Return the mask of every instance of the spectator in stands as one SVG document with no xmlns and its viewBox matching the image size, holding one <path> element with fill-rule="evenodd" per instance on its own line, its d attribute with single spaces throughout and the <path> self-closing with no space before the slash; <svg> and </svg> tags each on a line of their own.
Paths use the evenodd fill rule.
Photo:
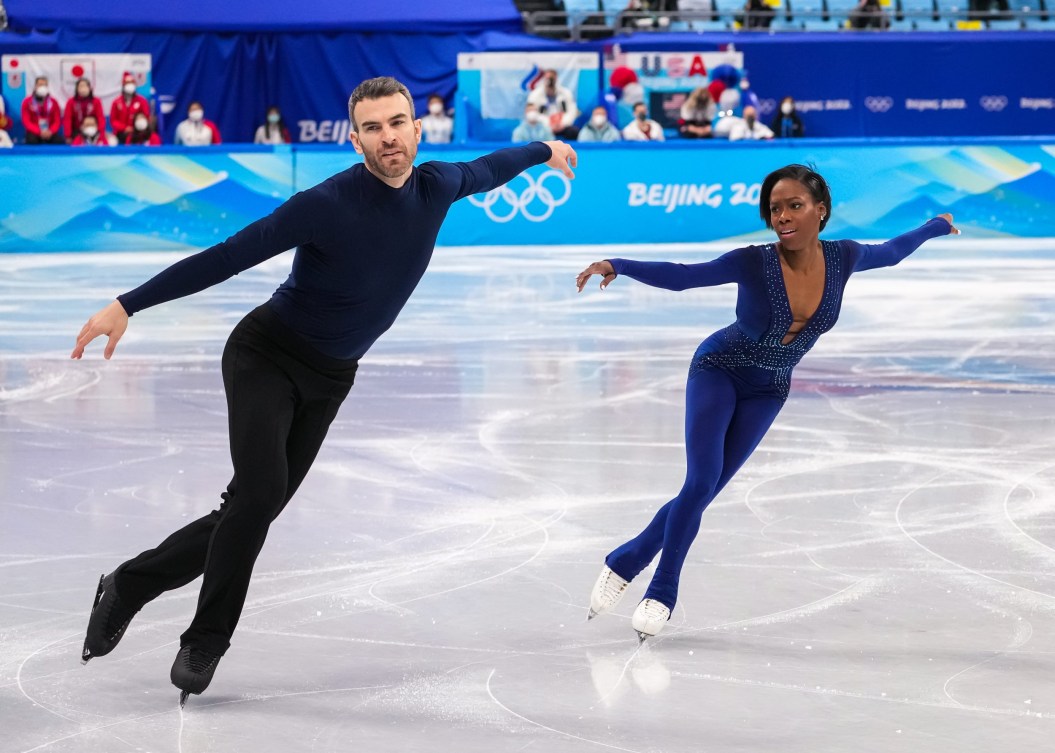
<svg viewBox="0 0 1055 753">
<path fill-rule="evenodd" d="M 64 112 L 64 131 L 66 143 L 71 143 L 81 133 L 81 126 L 86 116 L 90 115 L 94 116 L 96 123 L 105 123 L 105 113 L 100 99 L 94 96 L 90 81 L 85 77 L 77 79 L 75 86 L 75 96 L 67 101 Z"/>
<path fill-rule="evenodd" d="M 638 28 L 642 29 L 657 28 L 666 29 L 670 24 L 670 17 L 662 14 L 666 12 L 677 11 L 678 7 L 676 0 L 628 0 L 628 4 L 620 15 L 619 25 L 625 28 Z"/>
<path fill-rule="evenodd" d="M 151 119 L 145 113 L 138 113 L 135 117 L 132 132 L 125 138 L 124 145 L 151 146 L 161 146 L 161 141 L 160 137 L 156 132 Z"/>
<path fill-rule="evenodd" d="M 776 14 L 776 10 L 763 0 L 746 0 L 741 13 L 736 15 L 734 19 L 743 29 L 768 29 Z"/>
<path fill-rule="evenodd" d="M 854 29 L 889 29 L 890 21 L 889 16 L 882 8 L 878 0 L 859 0 L 858 5 L 849 13 L 848 20 L 850 27 Z"/>
<path fill-rule="evenodd" d="M 512 133 L 512 142 L 519 142 L 546 141 L 553 140 L 554 136 L 550 126 L 543 120 L 537 105 L 529 101 L 525 106 L 524 118 Z"/>
<path fill-rule="evenodd" d="M 1003 20 L 1012 19 L 1014 16 L 1010 9 L 1008 0 L 968 0 L 968 18 L 974 20 L 982 19 L 987 20 Z"/>
<path fill-rule="evenodd" d="M 786 95 L 781 101 L 778 111 L 772 122 L 771 129 L 777 138 L 798 138 L 804 136 L 805 130 L 801 119 L 796 110 L 794 98 Z"/>
<path fill-rule="evenodd" d="M 428 114 L 421 118 L 423 140 L 429 144 L 444 144 L 451 143 L 453 136 L 453 120 L 447 112 L 443 98 L 438 93 L 433 93 L 428 97 L 427 104 Z"/>
<path fill-rule="evenodd" d="M 108 147 L 113 145 L 104 129 L 100 127 L 95 115 L 89 114 L 83 118 L 79 131 L 72 140 L 71 145 L 76 147 L 87 146 L 95 146 Z"/>
<path fill-rule="evenodd" d="M 130 72 L 125 72 L 122 77 L 122 91 L 121 96 L 117 97 L 111 105 L 110 118 L 110 126 L 118 140 L 123 142 L 133 130 L 136 114 L 143 113 L 150 117 L 151 111 L 150 105 L 146 98 L 137 93 L 136 77 Z"/>
<path fill-rule="evenodd" d="M 633 109 L 634 118 L 622 131 L 623 138 L 629 141 L 664 141 L 665 137 L 662 128 L 658 122 L 649 118 L 646 103 L 638 102 Z"/>
<path fill-rule="evenodd" d="M 710 91 L 705 87 L 698 87 L 687 97 L 680 110 L 679 127 L 679 132 L 682 137 L 691 139 L 704 138 L 712 138 L 712 123 L 717 114 L 717 107 L 711 97 Z"/>
<path fill-rule="evenodd" d="M 278 145 L 291 143 L 291 137 L 282 117 L 280 109 L 273 105 L 267 108 L 265 116 L 265 122 L 258 127 L 254 136 L 254 144 L 263 144 Z"/>
<path fill-rule="evenodd" d="M 10 118 L 6 113 L 6 105 L 2 97 L 0 97 L 0 148 L 8 148 L 13 146 L 13 143 L 8 132 L 12 126 L 12 122 Z"/>
<path fill-rule="evenodd" d="M 757 112 L 754 107 L 748 106 L 743 109 L 742 118 L 734 124 L 729 135 L 729 141 L 746 140 L 765 140 L 774 138 L 774 132 L 757 119 Z"/>
<path fill-rule="evenodd" d="M 727 88 L 722 93 L 719 100 L 718 115 L 713 124 L 712 134 L 714 138 L 728 138 L 734 126 L 742 120 L 740 116 L 740 91 L 736 88 Z"/>
<path fill-rule="evenodd" d="M 551 69 L 543 72 L 542 78 L 535 85 L 528 96 L 528 102 L 535 104 L 543 116 L 548 119 L 549 125 L 555 136 L 569 141 L 577 139 L 578 129 L 573 124 L 580 114 L 573 94 L 569 89 L 559 84 L 557 71 Z"/>
<path fill-rule="evenodd" d="M 222 143 L 220 132 L 217 126 L 211 121 L 205 119 L 203 105 L 197 101 L 192 101 L 188 107 L 187 113 L 189 117 L 177 125 L 173 144 L 188 146 L 199 146 L 216 145 Z"/>
<path fill-rule="evenodd" d="M 57 101 L 50 96 L 47 76 L 36 77 L 33 93 L 22 102 L 22 121 L 26 133 L 25 140 L 26 145 L 54 144 L 59 145 L 65 144 L 61 131 L 61 109 Z"/>
<path fill-rule="evenodd" d="M 583 142 L 593 142 L 610 143 L 621 139 L 619 131 L 609 120 L 607 111 L 604 106 L 596 106 L 592 112 L 590 120 L 579 130 L 578 141 Z"/>
</svg>

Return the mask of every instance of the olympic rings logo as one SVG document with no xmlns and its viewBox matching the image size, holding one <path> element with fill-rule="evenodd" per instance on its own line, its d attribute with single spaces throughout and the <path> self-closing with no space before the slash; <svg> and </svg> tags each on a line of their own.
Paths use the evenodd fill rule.
<svg viewBox="0 0 1055 753">
<path fill-rule="evenodd" d="M 551 216 L 556 208 L 566 203 L 571 195 L 571 183 L 560 171 L 550 169 L 544 172 L 536 179 L 526 172 L 518 176 L 527 182 L 527 186 L 518 194 L 507 184 L 491 190 L 481 197 L 473 196 L 468 197 L 471 204 L 483 208 L 488 217 L 495 223 L 508 223 L 519 213 L 527 220 L 533 222 L 544 222 Z M 560 192 L 558 197 L 554 191 Z"/>
<path fill-rule="evenodd" d="M 880 113 L 889 111 L 893 105 L 893 99 L 890 97 L 878 97 L 870 96 L 865 98 L 865 104 L 866 108 L 875 113 Z"/>
<path fill-rule="evenodd" d="M 1003 110 L 1008 104 L 1008 98 L 1005 96 L 982 96 L 979 101 L 982 108 L 989 112 L 998 112 Z"/>
</svg>

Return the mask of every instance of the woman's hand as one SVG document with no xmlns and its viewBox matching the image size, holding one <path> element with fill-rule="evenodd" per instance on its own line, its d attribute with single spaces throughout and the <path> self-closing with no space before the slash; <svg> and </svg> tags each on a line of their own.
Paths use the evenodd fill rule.
<svg viewBox="0 0 1055 753">
<path fill-rule="evenodd" d="M 120 302 L 116 300 L 90 318 L 79 333 L 71 358 L 80 360 L 86 346 L 98 336 L 107 335 L 109 339 L 103 354 L 105 359 L 110 359 L 118 342 L 127 329 L 129 318 Z"/>
<path fill-rule="evenodd" d="M 938 215 L 938 218 L 944 219 L 950 224 L 951 230 L 951 234 L 960 234 L 960 232 L 953 223 L 953 217 L 951 213 L 945 213 Z"/>
<path fill-rule="evenodd" d="M 581 292 L 589 279 L 592 275 L 597 274 L 602 275 L 602 279 L 600 285 L 601 290 L 606 288 L 617 276 L 612 265 L 608 260 L 592 263 L 577 276 L 576 284 L 579 292 Z"/>
</svg>

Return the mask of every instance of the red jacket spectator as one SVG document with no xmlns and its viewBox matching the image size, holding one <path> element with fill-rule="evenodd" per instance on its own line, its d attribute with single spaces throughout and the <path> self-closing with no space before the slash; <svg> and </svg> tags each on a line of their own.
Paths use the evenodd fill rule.
<svg viewBox="0 0 1055 753">
<path fill-rule="evenodd" d="M 101 100 L 93 95 L 90 83 L 87 78 L 79 78 L 76 84 L 76 95 L 67 101 L 64 114 L 64 131 L 67 141 L 72 141 L 80 132 L 82 122 L 86 116 L 91 115 L 95 117 L 97 123 L 105 123 L 105 115 Z"/>
<path fill-rule="evenodd" d="M 22 122 L 28 137 L 42 138 L 42 124 L 54 136 L 61 133 L 62 120 L 61 109 L 56 99 L 48 95 L 41 99 L 32 94 L 22 102 Z"/>
<path fill-rule="evenodd" d="M 151 146 L 157 146 L 161 145 L 161 140 L 158 134 L 154 130 L 148 117 L 139 114 L 134 121 L 134 127 L 125 138 L 123 142 L 126 145 Z"/>
<path fill-rule="evenodd" d="M 143 113 L 149 117 L 151 113 L 150 105 L 146 98 L 135 92 L 135 78 L 133 74 L 126 72 L 123 77 L 122 95 L 115 99 L 111 107 L 110 120 L 111 129 L 122 142 L 132 129 L 135 117 L 138 113 Z"/>
</svg>

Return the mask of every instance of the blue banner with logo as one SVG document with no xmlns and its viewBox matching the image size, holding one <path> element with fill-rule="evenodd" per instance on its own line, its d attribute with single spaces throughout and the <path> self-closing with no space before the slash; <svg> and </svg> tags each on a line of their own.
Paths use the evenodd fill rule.
<svg viewBox="0 0 1055 753">
<path fill-rule="evenodd" d="M 834 204 L 825 236 L 874 239 L 894 236 L 940 213 L 951 211 L 964 233 L 979 237 L 1052 237 L 1050 217 L 1055 216 L 1055 139 L 1030 139 L 935 141 L 829 141 L 581 145 L 575 180 L 545 166 L 537 166 L 490 193 L 467 198 L 452 207 L 438 239 L 441 245 L 646 244 L 718 241 L 739 244 L 769 238 L 759 215 L 759 187 L 766 173 L 789 163 L 812 163 L 830 182 Z M 190 249 L 210 246 L 271 211 L 294 192 L 311 186 L 360 160 L 350 148 L 291 147 L 87 150 L 58 147 L 50 149 L 16 149 L 0 155 L 0 252 L 35 252 Z M 466 161 L 490 150 L 482 144 L 477 148 L 434 148 L 420 152 L 418 160 Z"/>
</svg>

